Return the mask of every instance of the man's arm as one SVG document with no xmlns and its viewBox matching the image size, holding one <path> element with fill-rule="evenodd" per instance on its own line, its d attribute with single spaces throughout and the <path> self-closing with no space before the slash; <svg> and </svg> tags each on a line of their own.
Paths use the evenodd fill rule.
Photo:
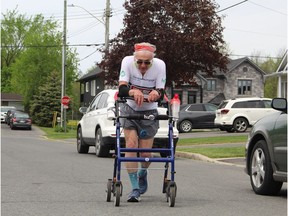
<svg viewBox="0 0 288 216">
<path fill-rule="evenodd" d="M 131 89 L 128 87 L 128 83 L 124 81 L 120 81 L 119 84 L 119 97 L 126 97 L 130 96 L 135 98 L 134 99 L 136 103 L 138 106 L 142 106 L 144 100 L 144 96 L 142 92 L 138 89 Z"/>
</svg>

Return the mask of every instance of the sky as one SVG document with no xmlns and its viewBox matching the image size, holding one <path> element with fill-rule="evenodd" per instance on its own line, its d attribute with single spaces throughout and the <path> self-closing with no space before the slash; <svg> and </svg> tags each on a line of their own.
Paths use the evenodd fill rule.
<svg viewBox="0 0 288 216">
<path fill-rule="evenodd" d="M 223 32 L 224 39 L 227 44 L 232 55 L 230 57 L 233 59 L 249 56 L 259 55 L 262 57 L 268 56 L 273 57 L 279 57 L 280 52 L 287 49 L 287 0 L 250 0 L 246 1 L 240 0 L 214 0 L 219 6 L 218 15 L 224 17 L 221 25 L 225 28 Z M 98 62 L 101 61 L 102 54 L 96 49 L 100 47 L 94 44 L 105 44 L 105 27 L 103 17 L 104 11 L 106 7 L 106 0 L 67 0 L 67 44 L 75 49 L 78 54 L 79 62 L 79 70 L 84 74 Z M 2 14 L 17 8 L 19 14 L 23 14 L 29 17 L 38 14 L 42 14 L 47 19 L 51 18 L 58 21 L 62 26 L 64 14 L 64 0 L 1 0 L 1 12 Z M 110 0 L 110 5 L 112 12 L 112 16 L 110 19 L 109 38 L 112 39 L 118 34 L 123 27 L 123 17 L 126 11 L 122 6 L 125 0 Z M 63 32 L 63 27 L 59 30 Z M 73 3 L 74 7 L 70 7 Z"/>
</svg>

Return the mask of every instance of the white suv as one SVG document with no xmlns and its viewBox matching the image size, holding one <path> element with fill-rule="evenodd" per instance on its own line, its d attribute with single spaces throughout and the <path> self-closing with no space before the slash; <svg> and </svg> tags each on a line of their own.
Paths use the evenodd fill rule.
<svg viewBox="0 0 288 216">
<path fill-rule="evenodd" d="M 221 101 L 223 102 L 221 103 L 216 111 L 216 117 L 214 121 L 215 125 L 219 127 L 221 130 L 225 130 L 228 132 L 244 132 L 257 121 L 263 117 L 276 112 L 280 112 L 270 107 L 272 99 L 268 98 L 262 98 L 254 97 L 252 98 L 239 98 Z"/>
<path fill-rule="evenodd" d="M 84 114 L 82 118 L 79 122 L 77 126 L 77 149 L 78 153 L 88 153 L 90 146 L 94 146 L 95 150 L 96 156 L 101 157 L 105 157 L 109 156 L 109 151 L 115 149 L 116 137 L 116 127 L 113 120 L 109 120 L 107 117 L 107 112 L 109 109 L 108 103 L 114 100 L 114 96 L 117 90 L 112 89 L 102 90 L 99 94 L 98 93 L 95 97 L 88 108 L 84 107 L 80 107 L 79 111 Z M 154 144 L 153 147 L 158 148 L 168 148 L 168 120 L 159 120 L 160 126 L 154 140 Z M 173 129 L 174 136 L 173 138 L 175 149 L 178 139 L 178 131 L 175 126 Z M 164 115 L 167 113 L 167 109 L 163 107 L 158 107 L 158 113 Z M 124 138 L 122 130 L 121 133 L 121 139 L 120 137 L 121 146 L 124 146 Z"/>
<path fill-rule="evenodd" d="M 11 106 L 1 106 L 1 123 L 4 122 L 5 122 L 7 111 L 11 109 L 17 109 L 15 107 Z"/>
</svg>

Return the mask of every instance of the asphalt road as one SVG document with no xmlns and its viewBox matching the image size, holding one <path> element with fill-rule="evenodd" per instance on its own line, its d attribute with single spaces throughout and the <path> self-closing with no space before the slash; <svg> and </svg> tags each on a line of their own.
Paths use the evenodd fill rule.
<svg viewBox="0 0 288 216">
<path fill-rule="evenodd" d="M 121 199 L 120 207 L 114 207 L 113 202 L 106 202 L 106 187 L 107 179 L 112 177 L 113 163 L 113 158 L 96 158 L 93 148 L 89 154 L 77 154 L 76 145 L 70 141 L 56 141 L 44 139 L 34 127 L 32 131 L 10 130 L 6 125 L 1 124 L 1 212 L 3 216 L 83 216 L 113 215 L 138 216 L 174 215 L 221 216 L 256 216 L 287 215 L 287 187 L 285 183 L 280 194 L 272 197 L 255 195 L 251 188 L 248 177 L 244 172 L 242 167 L 192 160 L 184 158 L 176 158 L 176 173 L 175 180 L 177 184 L 177 194 L 175 208 L 169 208 L 162 190 L 163 164 L 159 163 L 153 163 L 149 172 L 149 188 L 147 193 L 143 195 L 140 203 L 126 203 L 126 197 L 130 191 L 130 187 L 125 169 L 122 173 L 121 178 L 123 185 L 123 195 Z"/>
</svg>

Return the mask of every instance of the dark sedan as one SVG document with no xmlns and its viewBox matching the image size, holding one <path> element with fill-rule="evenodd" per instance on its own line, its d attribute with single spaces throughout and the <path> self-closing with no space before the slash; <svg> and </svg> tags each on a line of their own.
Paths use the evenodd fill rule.
<svg viewBox="0 0 288 216">
<path fill-rule="evenodd" d="M 30 117 L 27 113 L 21 112 L 15 112 L 11 115 L 10 122 L 10 128 L 13 129 L 18 128 L 22 128 L 30 130 L 32 129 L 32 121 Z"/>
<path fill-rule="evenodd" d="M 207 103 L 202 103 L 198 104 L 193 104 L 181 105 L 181 108 L 179 114 L 179 119 L 177 123 L 177 128 L 180 133 L 190 132 L 193 129 L 204 129 L 217 128 L 214 123 L 215 115 L 216 109 L 217 111 L 217 106 L 213 104 Z"/>
</svg>

